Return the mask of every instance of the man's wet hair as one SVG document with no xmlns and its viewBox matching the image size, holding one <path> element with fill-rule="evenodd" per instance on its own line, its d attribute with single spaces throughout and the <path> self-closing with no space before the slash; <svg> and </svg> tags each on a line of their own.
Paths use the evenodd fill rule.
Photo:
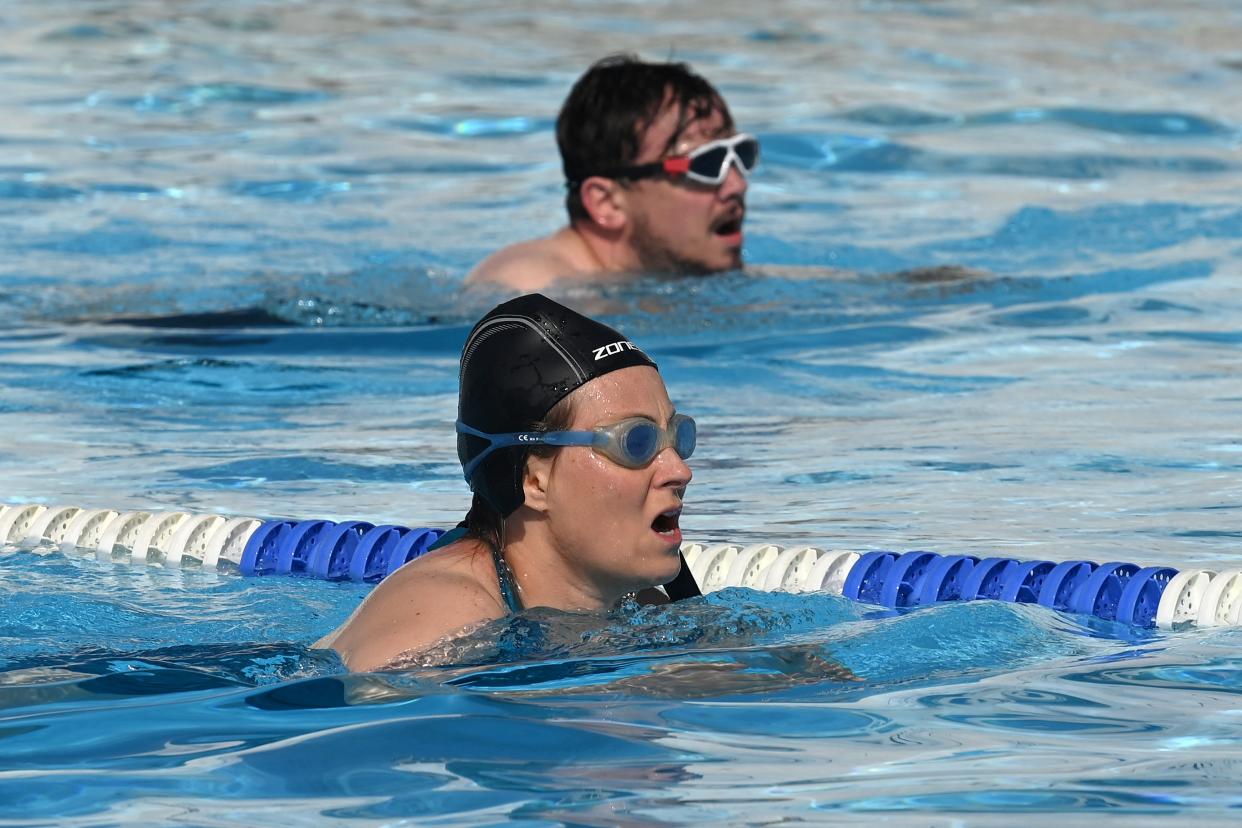
<svg viewBox="0 0 1242 828">
<path fill-rule="evenodd" d="M 649 63 L 629 54 L 607 56 L 593 64 L 573 86 L 558 116 L 557 139 L 567 184 L 566 207 L 571 221 L 589 218 L 581 199 L 581 184 L 584 179 L 601 171 L 631 165 L 638 156 L 643 135 L 668 101 L 678 108 L 678 125 L 664 149 L 665 154 L 672 150 L 689 124 L 720 111 L 725 129 L 733 128 L 732 117 L 722 97 L 708 81 L 681 62 Z"/>
</svg>

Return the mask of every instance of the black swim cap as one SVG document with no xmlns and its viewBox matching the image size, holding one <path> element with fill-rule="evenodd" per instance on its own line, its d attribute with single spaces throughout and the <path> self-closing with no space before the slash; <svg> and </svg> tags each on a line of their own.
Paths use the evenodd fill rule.
<svg viewBox="0 0 1242 828">
<path fill-rule="evenodd" d="M 486 434 L 500 434 L 531 430 L 563 397 L 588 381 L 615 370 L 636 365 L 657 366 L 647 355 L 617 331 L 538 294 L 528 294 L 498 305 L 476 324 L 463 347 L 460 364 L 459 421 Z M 469 479 L 470 488 L 506 517 L 524 502 L 522 478 L 526 448 L 514 447 L 497 450 L 482 462 Z M 463 468 L 489 446 L 488 440 L 458 433 L 458 455 Z"/>
</svg>

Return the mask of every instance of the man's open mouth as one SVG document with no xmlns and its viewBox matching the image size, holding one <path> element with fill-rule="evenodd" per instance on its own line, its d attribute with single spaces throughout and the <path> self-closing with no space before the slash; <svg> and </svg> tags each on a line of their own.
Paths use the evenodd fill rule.
<svg viewBox="0 0 1242 828">
<path fill-rule="evenodd" d="M 739 216 L 727 217 L 718 221 L 712 228 L 713 233 L 719 236 L 731 236 L 740 233 L 742 229 L 743 216 Z"/>
</svg>

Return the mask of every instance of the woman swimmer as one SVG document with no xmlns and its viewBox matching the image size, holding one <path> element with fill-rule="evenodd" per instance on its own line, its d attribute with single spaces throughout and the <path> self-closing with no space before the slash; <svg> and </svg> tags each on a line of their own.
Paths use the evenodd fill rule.
<svg viewBox="0 0 1242 828">
<path fill-rule="evenodd" d="M 527 607 L 543 606 L 567 610 L 609 609 L 631 592 L 648 602 L 667 600 L 654 586 L 662 584 L 673 598 L 699 593 L 680 557 L 682 498 L 692 475 L 685 461 L 695 449 L 695 421 L 675 411 L 654 362 L 620 333 L 535 293 L 503 303 L 484 316 L 471 332 L 461 354 L 457 452 L 474 495 L 463 533 L 406 565 L 380 583 L 346 623 L 315 646 L 335 648 L 351 671 L 377 670 L 412 659 L 441 642 Z"/>
</svg>

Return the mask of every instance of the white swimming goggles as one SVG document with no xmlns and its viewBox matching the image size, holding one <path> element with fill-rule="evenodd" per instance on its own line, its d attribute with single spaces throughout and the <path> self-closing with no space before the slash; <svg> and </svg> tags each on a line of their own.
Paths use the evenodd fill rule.
<svg viewBox="0 0 1242 828">
<path fill-rule="evenodd" d="M 499 449 L 516 446 L 544 445 L 555 446 L 589 446 L 623 467 L 634 469 L 641 468 L 651 463 L 660 452 L 671 446 L 683 460 L 691 457 L 697 442 L 697 426 L 692 417 L 677 413 L 665 428 L 644 417 L 627 418 L 611 425 L 585 431 L 524 432 L 497 434 L 487 434 L 471 427 L 460 421 L 456 422 L 456 432 L 487 440 L 491 444 L 464 467 L 463 472 L 467 481 L 487 456 Z"/>
<path fill-rule="evenodd" d="M 594 174 L 609 178 L 637 179 L 660 176 L 667 176 L 673 179 L 683 179 L 710 186 L 718 186 L 725 181 L 731 165 L 735 165 L 743 177 L 748 177 L 757 165 L 760 153 L 759 139 L 745 133 L 740 133 L 733 136 L 708 142 L 683 155 L 671 156 L 652 163 L 616 168 Z"/>
</svg>

